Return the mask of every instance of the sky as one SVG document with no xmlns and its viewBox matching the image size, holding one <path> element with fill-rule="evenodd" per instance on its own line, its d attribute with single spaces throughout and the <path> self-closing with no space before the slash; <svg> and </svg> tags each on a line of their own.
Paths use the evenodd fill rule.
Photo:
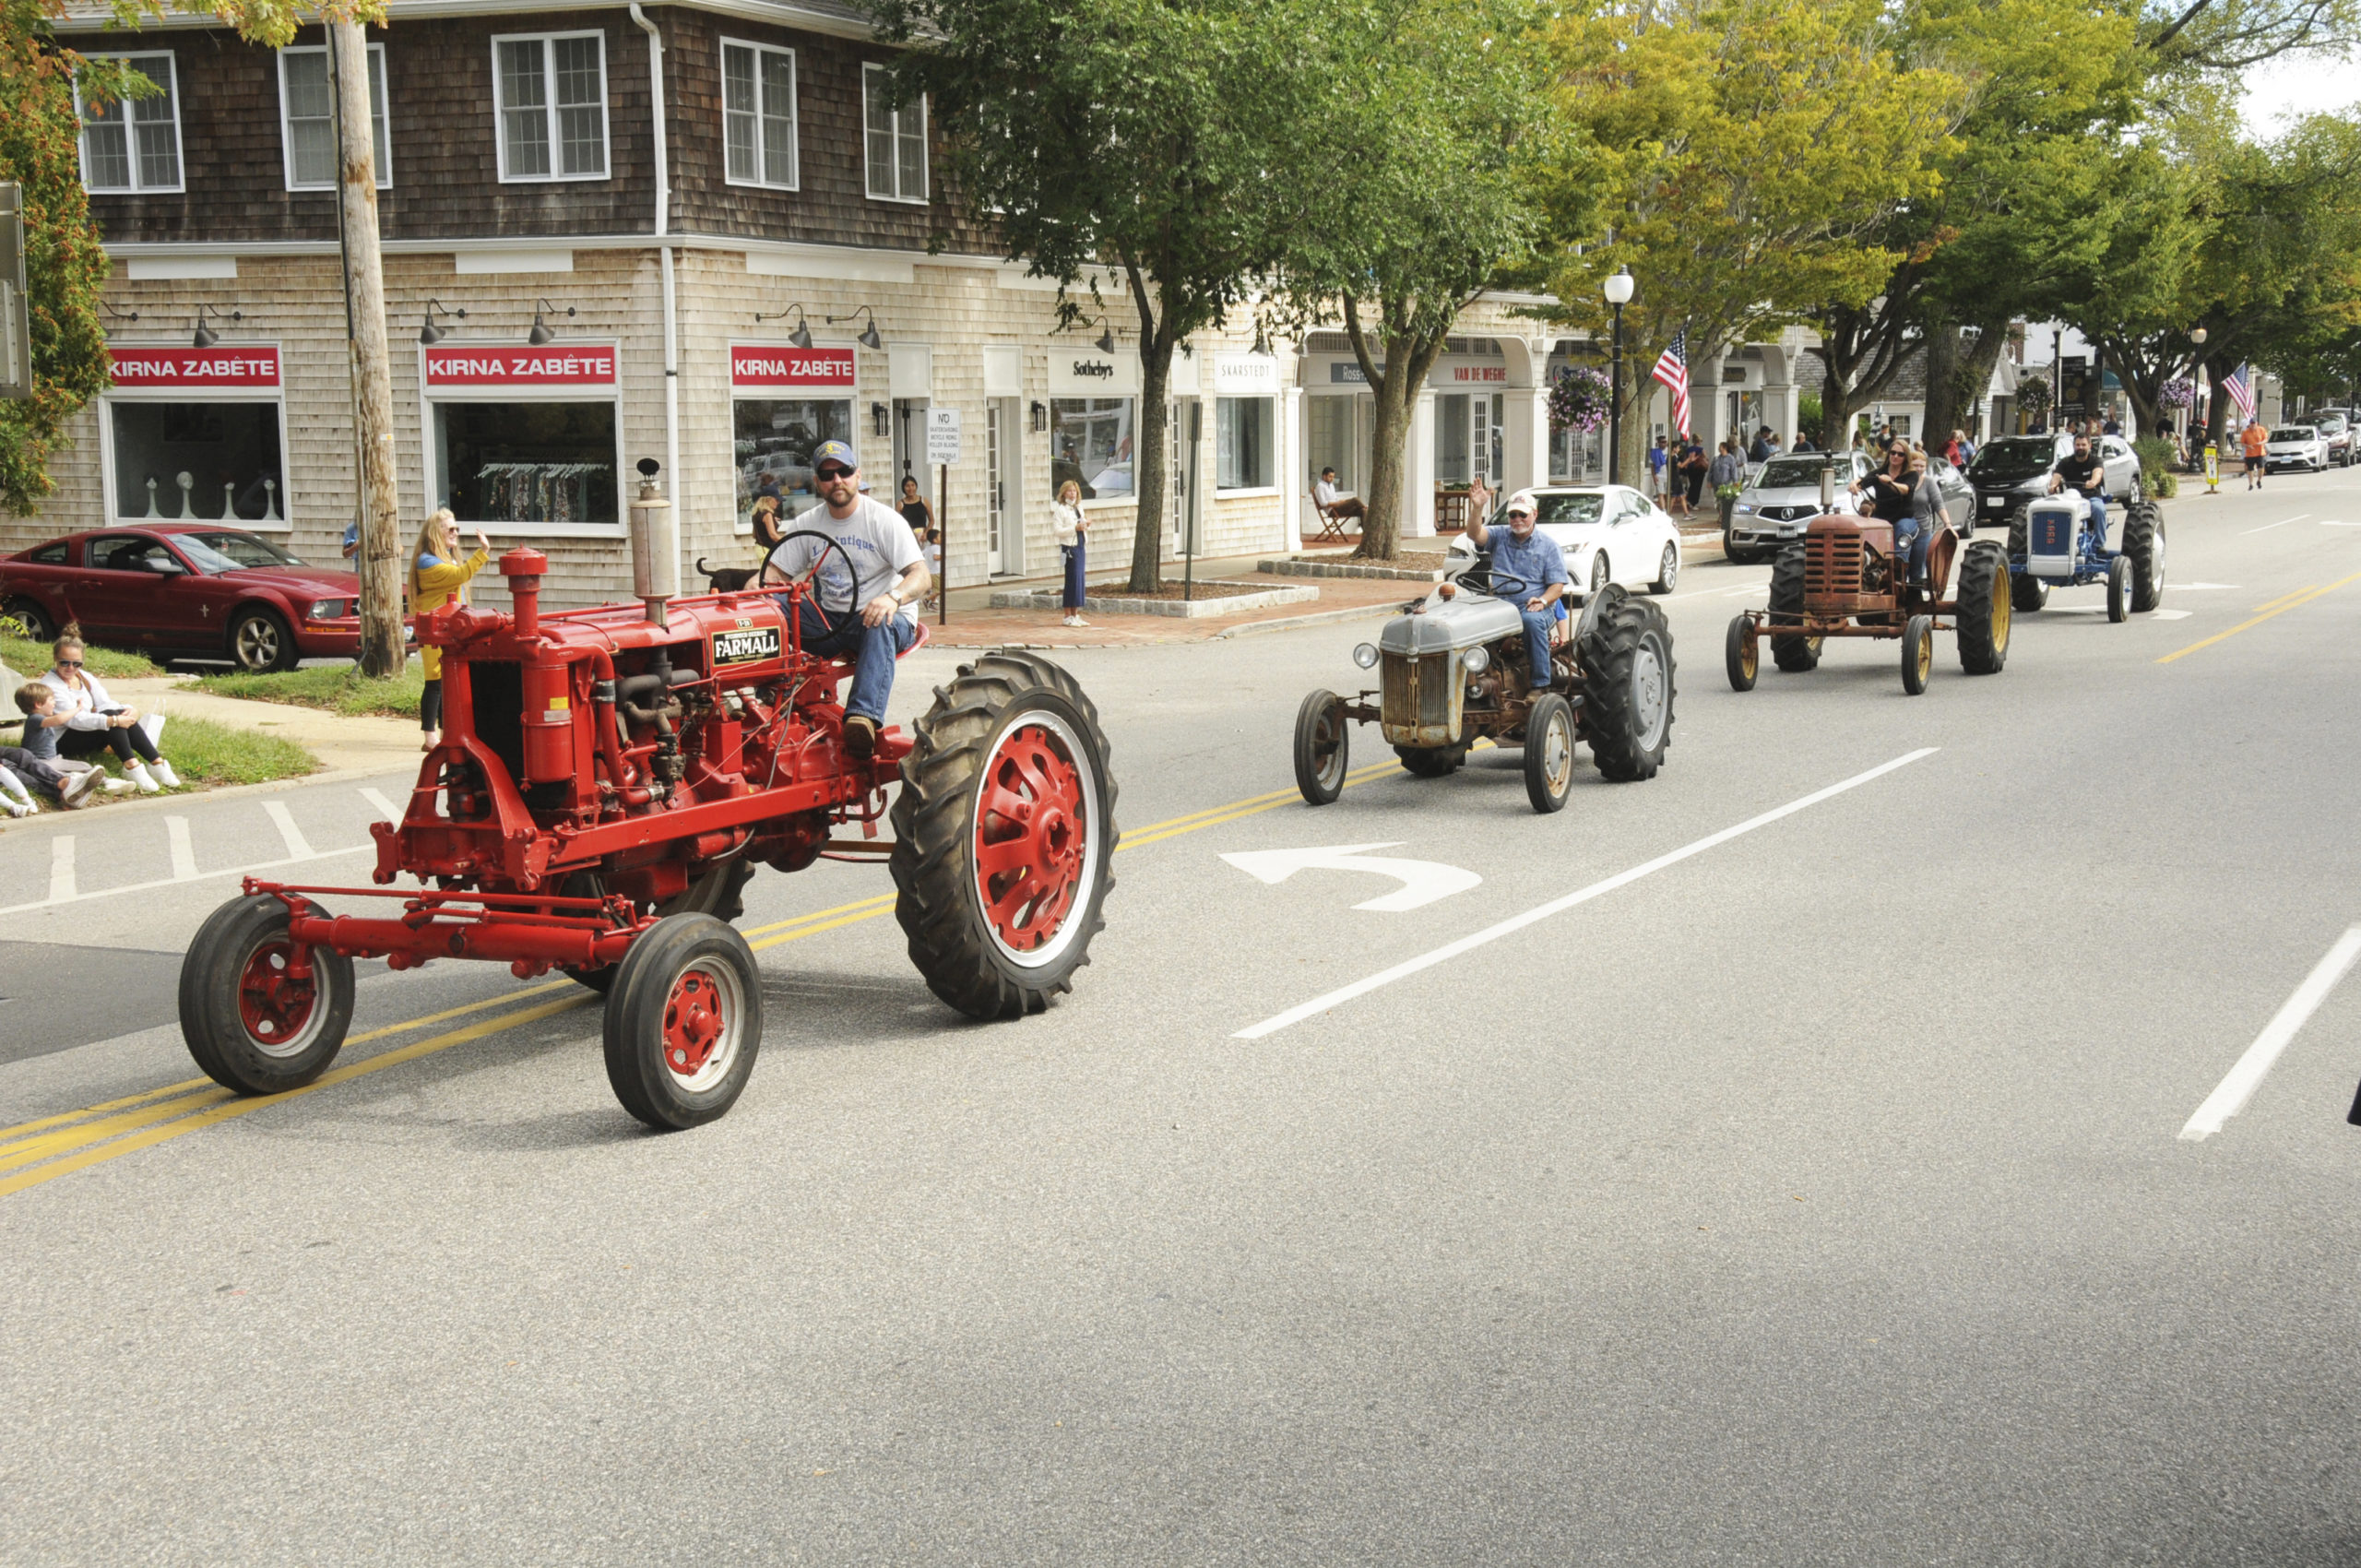
<svg viewBox="0 0 2361 1568">
<path fill-rule="evenodd" d="M 2264 64 L 2248 71 L 2240 107 L 2242 119 L 2249 135 L 2260 137 L 2277 133 L 2285 115 L 2352 109 L 2361 95 L 2361 64 L 2307 56 Z"/>
</svg>

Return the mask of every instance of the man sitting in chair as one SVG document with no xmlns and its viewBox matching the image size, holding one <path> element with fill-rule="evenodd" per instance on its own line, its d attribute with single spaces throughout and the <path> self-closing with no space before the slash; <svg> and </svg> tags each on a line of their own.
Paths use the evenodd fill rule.
<svg viewBox="0 0 2361 1568">
<path fill-rule="evenodd" d="M 1325 518 L 1338 522 L 1349 518 L 1357 521 L 1365 518 L 1364 504 L 1356 497 L 1341 495 L 1335 483 L 1336 470 L 1332 467 L 1324 467 L 1313 490 L 1313 498 L 1316 505 Z"/>
<path fill-rule="evenodd" d="M 1482 518 L 1470 517 L 1466 536 L 1474 546 L 1491 550 L 1491 576 L 1496 596 L 1519 607 L 1525 640 L 1533 692 L 1548 690 L 1554 675 L 1550 653 L 1550 636 L 1562 612 L 1560 602 L 1571 583 L 1559 544 L 1535 529 L 1538 503 L 1530 492 L 1520 491 L 1506 503 L 1506 530 L 1489 529 Z"/>
<path fill-rule="evenodd" d="M 854 663 L 844 731 L 846 750 L 858 760 L 872 757 L 894 681 L 896 659 L 916 642 L 917 626 L 909 607 L 925 597 L 931 578 L 911 528 L 897 513 L 859 493 L 859 463 L 854 450 L 845 442 L 828 441 L 813 454 L 815 487 L 825 505 L 800 516 L 764 565 L 763 584 L 780 586 L 809 574 L 815 581 L 799 611 L 801 647 L 823 656 L 851 652 Z M 833 544 L 809 535 L 825 533 Z"/>
</svg>

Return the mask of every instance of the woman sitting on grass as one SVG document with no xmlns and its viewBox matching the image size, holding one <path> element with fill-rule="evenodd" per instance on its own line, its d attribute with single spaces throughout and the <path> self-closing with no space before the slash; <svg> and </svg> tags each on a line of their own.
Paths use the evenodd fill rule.
<svg viewBox="0 0 2361 1568">
<path fill-rule="evenodd" d="M 411 614 L 419 619 L 452 601 L 466 603 L 466 585 L 489 561 L 489 540 L 480 529 L 476 532 L 477 551 L 463 561 L 459 560 L 460 535 L 453 514 L 447 508 L 437 510 L 424 524 L 415 544 L 409 580 Z M 423 684 L 420 710 L 424 751 L 431 752 L 441 743 L 443 699 L 440 647 L 429 645 L 422 648 Z"/>
<path fill-rule="evenodd" d="M 55 693 L 52 712 L 65 721 L 55 732 L 58 755 L 69 760 L 88 759 L 111 749 L 125 777 L 144 794 L 182 787 L 172 766 L 161 757 L 136 709 L 113 701 L 99 680 L 85 669 L 86 647 L 76 626 L 68 625 L 53 645 L 53 668 L 39 679 Z"/>
</svg>

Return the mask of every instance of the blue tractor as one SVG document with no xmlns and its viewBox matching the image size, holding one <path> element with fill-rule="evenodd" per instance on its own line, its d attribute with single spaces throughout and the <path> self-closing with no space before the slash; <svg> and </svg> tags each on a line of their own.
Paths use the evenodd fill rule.
<svg viewBox="0 0 2361 1568">
<path fill-rule="evenodd" d="M 2108 620 L 2120 624 L 2132 613 L 2154 611 L 2160 603 L 2165 584 L 2165 540 L 2160 511 L 2154 503 L 2142 498 L 2125 508 L 2119 552 L 2106 548 L 2102 512 L 2095 512 L 2088 498 L 2071 490 L 2033 500 L 2011 523 L 2009 561 L 2011 603 L 2019 612 L 2042 610 L 2052 588 L 2106 583 Z"/>
</svg>

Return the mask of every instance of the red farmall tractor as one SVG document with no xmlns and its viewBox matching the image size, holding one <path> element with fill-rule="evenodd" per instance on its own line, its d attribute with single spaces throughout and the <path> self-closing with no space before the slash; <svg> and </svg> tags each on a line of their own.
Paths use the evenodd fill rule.
<svg viewBox="0 0 2361 1568">
<path fill-rule="evenodd" d="M 221 1085 L 246 1095 L 286 1091 L 317 1078 L 339 1051 L 354 1011 L 354 959 L 382 956 L 397 970 L 447 956 L 504 962 L 521 979 L 557 969 L 604 993 L 607 1074 L 623 1109 L 658 1129 L 687 1128 L 722 1115 L 746 1086 L 764 1032 L 761 980 L 746 940 L 730 925 L 755 865 L 796 872 L 821 858 L 889 857 L 909 955 L 934 993 L 969 1017 L 1002 1020 L 1041 1011 L 1084 962 L 1109 888 L 1115 790 L 1095 707 L 1065 671 L 1026 652 L 990 653 L 942 687 L 910 735 L 888 727 L 865 760 L 846 750 L 838 691 L 850 664 L 802 651 L 796 609 L 806 588 L 675 598 L 679 555 L 668 511 L 649 485 L 632 512 L 639 604 L 540 613 L 541 552 L 517 548 L 501 557 L 513 612 L 447 606 L 419 622 L 419 639 L 444 648 L 445 740 L 425 760 L 400 824 L 378 824 L 374 889 L 281 885 L 252 879 L 200 929 L 184 959 L 178 997 L 184 1036 L 198 1065 Z M 322 897 L 398 900 L 388 915 L 330 914 Z M 891 843 L 874 838 L 894 784 Z M 845 824 L 860 824 L 863 837 L 831 837 Z"/>
</svg>

